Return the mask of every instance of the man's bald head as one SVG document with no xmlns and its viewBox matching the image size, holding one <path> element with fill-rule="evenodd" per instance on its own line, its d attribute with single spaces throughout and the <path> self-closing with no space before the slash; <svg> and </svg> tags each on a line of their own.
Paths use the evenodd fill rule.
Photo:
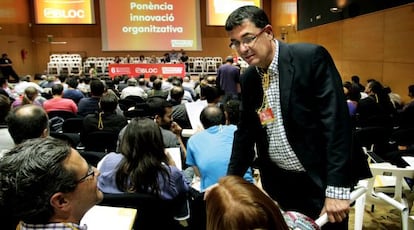
<svg viewBox="0 0 414 230">
<path fill-rule="evenodd" d="M 35 105 L 31 104 L 27 104 L 19 107 L 13 110 L 7 118 L 7 123 L 9 132 L 13 139 L 15 144 L 19 144 L 25 140 L 34 138 L 43 137 L 48 135 L 48 117 L 46 113 L 42 107 Z"/>
<path fill-rule="evenodd" d="M 225 124 L 225 117 L 224 113 L 221 108 L 220 108 L 216 106 L 206 106 L 202 111 L 200 115 L 200 120 L 204 128 L 206 129 L 212 126 Z"/>
</svg>

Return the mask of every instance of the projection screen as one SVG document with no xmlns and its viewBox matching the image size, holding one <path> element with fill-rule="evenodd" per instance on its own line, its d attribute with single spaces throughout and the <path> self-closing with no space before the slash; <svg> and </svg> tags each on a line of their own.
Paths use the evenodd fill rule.
<svg viewBox="0 0 414 230">
<path fill-rule="evenodd" d="M 199 4 L 199 0 L 149 0 L 145 1 L 141 0 L 136 1 L 128 0 L 100 0 L 101 29 L 102 37 L 102 51 L 167 51 L 174 50 L 198 51 L 202 49 L 201 42 Z"/>
</svg>

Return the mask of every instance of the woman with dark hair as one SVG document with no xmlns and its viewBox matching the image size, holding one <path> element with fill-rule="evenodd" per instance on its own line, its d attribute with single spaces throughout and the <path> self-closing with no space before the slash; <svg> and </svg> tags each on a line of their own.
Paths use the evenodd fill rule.
<svg viewBox="0 0 414 230">
<path fill-rule="evenodd" d="M 101 175 L 98 179 L 98 187 L 105 193 L 143 193 L 152 194 L 163 199 L 168 200 L 173 199 L 189 191 L 189 185 L 180 170 L 174 166 L 168 155 L 165 151 L 161 131 L 157 124 L 152 120 L 148 118 L 133 118 L 126 128 L 120 144 L 120 154 L 116 153 L 109 153 L 99 164 Z"/>
<path fill-rule="evenodd" d="M 357 109 L 357 125 L 361 127 L 374 126 L 379 126 L 387 128 L 392 128 L 394 124 L 394 118 L 396 114 L 396 110 L 393 105 L 388 95 L 385 91 L 381 83 L 375 80 L 368 82 L 365 91 L 369 96 L 360 100 Z"/>
</svg>

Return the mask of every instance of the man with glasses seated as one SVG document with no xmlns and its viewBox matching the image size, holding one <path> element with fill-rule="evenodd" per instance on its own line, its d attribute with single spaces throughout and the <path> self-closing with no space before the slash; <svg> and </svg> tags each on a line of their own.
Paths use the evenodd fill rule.
<svg viewBox="0 0 414 230">
<path fill-rule="evenodd" d="M 102 200 L 103 194 L 97 187 L 97 178 L 99 171 L 87 163 L 78 152 L 67 144 L 51 137 L 30 139 L 12 149 L 0 160 L 0 181 L 1 187 L 0 200 L 2 219 L 9 223 L 2 222 L 2 227 L 6 224 L 6 229 L 16 229 L 17 220 L 21 222 L 17 226 L 20 230 L 28 229 L 62 229 L 66 230 L 81 229 L 87 228 L 79 225 L 82 218 L 89 209 Z"/>
</svg>

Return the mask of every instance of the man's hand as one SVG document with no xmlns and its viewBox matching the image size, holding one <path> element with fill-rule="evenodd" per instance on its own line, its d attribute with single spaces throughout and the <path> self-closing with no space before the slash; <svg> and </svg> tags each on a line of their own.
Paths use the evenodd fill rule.
<svg viewBox="0 0 414 230">
<path fill-rule="evenodd" d="M 350 207 L 349 200 L 345 200 L 329 198 L 325 198 L 325 203 L 320 215 L 322 215 L 326 212 L 327 213 L 329 222 L 333 223 L 336 222 L 341 222 L 348 216 Z"/>
<path fill-rule="evenodd" d="M 170 130 L 175 134 L 178 136 L 181 136 L 182 129 L 176 122 L 172 122 L 171 127 L 171 129 Z"/>
</svg>

